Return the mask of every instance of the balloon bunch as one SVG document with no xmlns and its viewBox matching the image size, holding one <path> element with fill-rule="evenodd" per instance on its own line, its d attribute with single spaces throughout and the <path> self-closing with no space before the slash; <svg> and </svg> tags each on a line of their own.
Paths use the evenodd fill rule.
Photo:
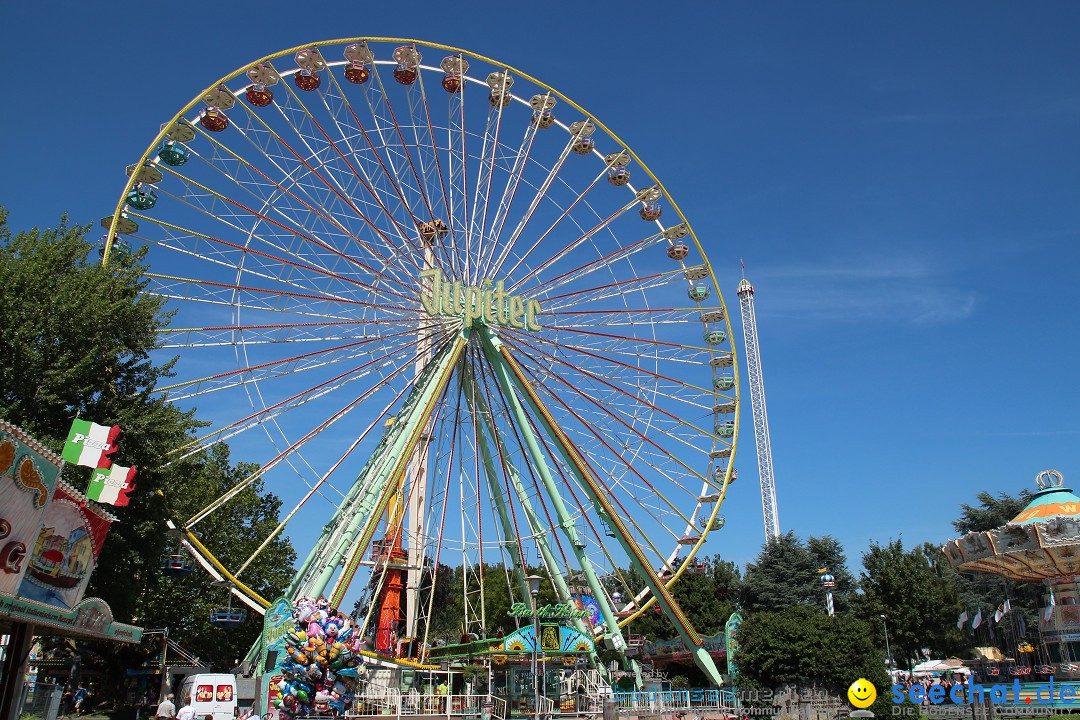
<svg viewBox="0 0 1080 720">
<path fill-rule="evenodd" d="M 283 678 L 279 685 L 280 695 L 274 704 L 284 719 L 315 714 L 343 715 L 347 707 L 351 706 L 358 681 L 366 676 L 366 669 L 361 663 L 359 652 L 362 646 L 357 627 L 351 618 L 331 607 L 326 599 L 305 597 L 297 600 L 293 614 L 294 628 L 287 633 L 287 659 L 281 663 Z"/>
</svg>

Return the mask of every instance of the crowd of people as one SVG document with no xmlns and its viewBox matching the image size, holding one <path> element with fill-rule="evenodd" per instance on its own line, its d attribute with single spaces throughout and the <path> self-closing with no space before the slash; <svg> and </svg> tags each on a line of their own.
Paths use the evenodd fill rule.
<svg viewBox="0 0 1080 720">
<path fill-rule="evenodd" d="M 958 685 L 965 688 L 964 692 L 966 696 L 967 690 L 965 680 L 967 676 L 960 674 L 939 677 L 933 676 L 917 676 L 901 673 L 894 678 L 895 684 L 902 686 L 905 695 L 909 697 L 911 688 L 918 685 L 925 689 L 924 697 L 929 697 L 930 688 L 936 685 L 944 687 L 944 697 L 949 697 L 953 687 Z"/>
</svg>

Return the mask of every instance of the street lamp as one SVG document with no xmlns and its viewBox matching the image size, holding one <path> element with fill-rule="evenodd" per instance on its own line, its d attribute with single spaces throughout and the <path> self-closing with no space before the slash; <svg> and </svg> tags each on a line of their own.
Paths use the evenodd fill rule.
<svg viewBox="0 0 1080 720">
<path fill-rule="evenodd" d="M 891 673 L 893 666 L 893 661 L 891 655 L 887 625 L 886 618 L 888 617 L 884 614 L 880 614 L 881 620 L 882 618 L 885 637 L 887 654 L 888 671 Z"/>
<path fill-rule="evenodd" d="M 534 634 L 531 669 L 533 684 L 534 717 L 538 720 L 540 715 L 539 702 L 539 696 L 540 690 L 538 678 L 538 651 L 540 639 L 539 620 L 537 613 L 537 600 L 540 587 L 543 577 L 538 575 L 530 575 L 526 579 L 528 583 L 531 600 Z"/>
</svg>

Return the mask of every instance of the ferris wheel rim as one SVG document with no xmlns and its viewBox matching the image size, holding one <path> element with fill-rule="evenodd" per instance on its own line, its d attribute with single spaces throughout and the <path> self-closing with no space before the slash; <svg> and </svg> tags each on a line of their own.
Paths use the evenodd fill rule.
<svg viewBox="0 0 1080 720">
<path fill-rule="evenodd" d="M 148 162 L 170 127 L 181 121 L 197 106 L 207 92 L 236 78 L 259 63 L 277 59 L 307 48 L 330 46 L 353 42 L 400 42 L 449 51 L 480 60 L 514 73 L 545 89 L 581 113 L 600 128 L 638 163 L 641 168 L 655 184 L 685 226 L 707 268 L 708 274 L 714 288 L 719 289 L 714 270 L 694 230 L 666 188 L 634 151 L 596 117 L 554 88 L 517 68 L 470 51 L 443 44 L 407 38 L 359 37 L 304 44 L 272 54 L 248 64 L 223 77 L 200 93 L 163 127 L 139 160 L 138 165 Z M 729 485 L 737 444 L 739 420 L 737 412 L 734 418 L 734 431 L 729 443 L 731 451 L 725 476 L 721 484 L 719 500 L 714 504 L 709 517 L 708 527 L 704 528 L 700 538 L 666 584 L 670 585 L 683 575 L 708 536 L 713 521 L 717 516 Z M 117 236 L 116 228 L 126 203 L 125 199 L 137 180 L 133 172 L 123 191 L 108 228 L 103 262 L 108 262 L 110 247 Z M 216 556 L 200 544 L 192 546 L 210 563 L 218 562 Z M 721 293 L 717 293 L 717 299 L 726 317 L 728 309 Z M 618 623 L 624 625 L 647 609 L 647 604 L 634 615 Z M 732 372 L 737 388 L 739 372 L 738 363 L 734 363 Z M 692 516 L 696 518 L 701 506 L 700 500 Z"/>
</svg>

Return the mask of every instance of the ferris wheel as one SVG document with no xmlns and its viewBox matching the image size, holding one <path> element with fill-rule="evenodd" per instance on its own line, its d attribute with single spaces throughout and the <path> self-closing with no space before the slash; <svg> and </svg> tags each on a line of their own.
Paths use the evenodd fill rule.
<svg viewBox="0 0 1080 720">
<path fill-rule="evenodd" d="M 527 577 L 539 567 L 562 602 L 595 598 L 593 630 L 621 648 L 620 627 L 657 602 L 695 647 L 702 643 L 667 590 L 681 575 L 703 566 L 694 556 L 723 521 L 719 509 L 730 481 L 737 432 L 738 382 L 727 312 L 701 243 L 672 199 L 636 154 L 598 120 L 549 85 L 496 61 L 445 45 L 392 38 L 356 38 L 295 47 L 253 62 L 214 82 L 166 124 L 135 163 L 114 213 L 106 219 L 105 257 L 131 246 L 148 246 L 147 293 L 167 299 L 175 314 L 161 346 L 179 357 L 174 381 L 158 390 L 171 402 L 198 409 L 211 426 L 172 456 L 181 459 L 226 441 L 261 467 L 212 504 L 177 525 L 185 550 L 254 611 L 269 604 L 245 583 L 249 561 L 228 568 L 198 535 L 198 523 L 228 508 L 243 488 L 261 477 L 286 505 L 279 532 L 311 547 L 286 596 L 325 595 L 336 605 L 358 588 L 373 599 L 366 625 L 380 651 L 391 652 L 391 632 L 424 641 L 434 595 L 424 576 L 438 563 L 464 567 L 465 629 L 482 632 L 498 623 L 483 615 L 484 584 L 502 583 L 516 599 L 528 600 Z"/>
</svg>

